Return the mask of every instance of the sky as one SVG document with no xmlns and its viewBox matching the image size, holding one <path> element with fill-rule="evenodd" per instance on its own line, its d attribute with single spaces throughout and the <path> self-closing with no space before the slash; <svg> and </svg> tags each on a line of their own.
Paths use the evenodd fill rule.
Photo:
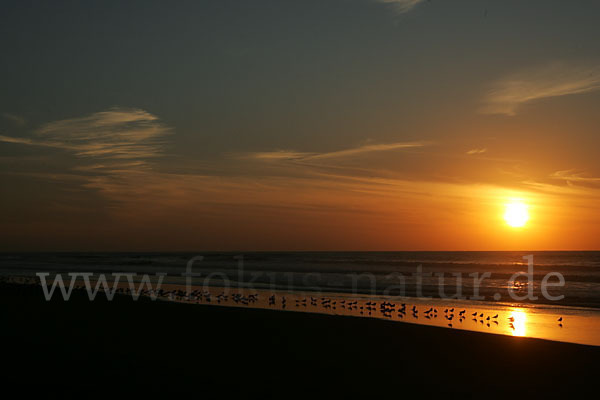
<svg viewBox="0 0 600 400">
<path fill-rule="evenodd" d="M 131 251 L 388 250 L 591 250 L 600 248 L 600 162 L 596 153 L 600 143 L 600 24 L 600 3 L 593 1 L 290 0 L 106 1 L 9 1 L 2 1 L 0 17 L 0 214 L 2 251 Z M 503 218 L 506 204 L 517 201 L 527 205 L 530 220 L 521 228 L 510 227 Z"/>
</svg>

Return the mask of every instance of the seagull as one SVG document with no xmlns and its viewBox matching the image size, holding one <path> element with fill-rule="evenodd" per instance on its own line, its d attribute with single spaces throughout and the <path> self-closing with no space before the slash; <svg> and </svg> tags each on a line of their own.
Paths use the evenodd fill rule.
<svg viewBox="0 0 600 400">
<path fill-rule="evenodd" d="M 557 320 L 560 322 L 562 322 L 563 318 L 561 317 Z"/>
<path fill-rule="evenodd" d="M 514 320 L 514 316 L 513 318 L 512 316 L 507 319 L 510 321 L 512 322 L 510 323 L 514 322 L 515 318 Z"/>
<path fill-rule="evenodd" d="M 477 312 L 475 312 L 471 314 L 473 315 L 471 316 L 475 316 L 473 317 L 477 316 Z"/>
<path fill-rule="evenodd" d="M 498 314 L 496 314 L 496 315 L 491 318 L 495 318 L 493 319 L 498 318 Z"/>
</svg>

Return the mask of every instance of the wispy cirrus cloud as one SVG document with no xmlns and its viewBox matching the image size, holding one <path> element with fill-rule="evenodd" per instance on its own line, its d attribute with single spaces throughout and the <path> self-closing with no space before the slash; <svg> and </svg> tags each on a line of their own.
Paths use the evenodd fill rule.
<svg viewBox="0 0 600 400">
<path fill-rule="evenodd" d="M 569 170 L 562 170 L 554 172 L 550 176 L 551 179 L 558 180 L 562 181 L 570 185 L 576 184 L 586 186 L 596 186 L 600 185 L 600 177 L 591 177 L 580 171 L 571 169 Z"/>
<path fill-rule="evenodd" d="M 368 153 L 411 148 L 417 148 L 426 146 L 430 144 L 429 142 L 394 142 L 396 143 L 378 144 L 370 144 L 357 147 L 334 151 L 318 153 L 314 152 L 301 152 L 281 150 L 266 152 L 256 152 L 243 154 L 241 157 L 262 160 L 291 160 L 304 161 L 343 158 Z"/>
<path fill-rule="evenodd" d="M 401 14 L 408 12 L 420 3 L 425 0 L 375 0 L 381 3 L 387 3 L 392 4 L 396 12 Z"/>
<path fill-rule="evenodd" d="M 106 111 L 94 113 L 84 117 L 61 120 L 45 124 L 35 131 L 33 137 L 25 138 L 0 135 L 0 141 L 11 143 L 57 148 L 71 151 L 78 157 L 109 159 L 142 159 L 154 157 L 161 155 L 166 144 L 165 136 L 171 133 L 170 128 L 160 122 L 158 118 L 152 114 L 140 109 L 132 109 L 114 108 Z"/>
<path fill-rule="evenodd" d="M 556 62 L 551 64 L 535 68 L 531 68 L 506 77 L 494 83 L 484 99 L 484 104 L 480 112 L 487 114 L 502 114 L 514 117 L 520 105 L 541 99 L 590 92 L 600 89 L 600 65 L 583 65 L 561 62 Z"/>
<path fill-rule="evenodd" d="M 476 148 L 469 150 L 465 153 L 468 155 L 476 155 L 486 153 L 488 149 L 486 148 Z"/>
</svg>

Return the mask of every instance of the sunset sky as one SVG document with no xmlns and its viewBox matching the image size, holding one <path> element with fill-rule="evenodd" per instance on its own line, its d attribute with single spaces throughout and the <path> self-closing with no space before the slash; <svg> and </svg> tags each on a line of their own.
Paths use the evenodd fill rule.
<svg viewBox="0 0 600 400">
<path fill-rule="evenodd" d="M 225 0 L 167 2 L 145 1 L 38 2 L 2 1 L 0 16 L 0 42 L 2 50 L 0 98 L 0 191 L 1 251 L 49 250 L 561 250 L 600 249 L 600 23 L 600 2 L 593 1 Z M 516 201 L 526 204 L 530 218 L 523 227 L 510 227 L 503 218 L 507 204 Z"/>
</svg>

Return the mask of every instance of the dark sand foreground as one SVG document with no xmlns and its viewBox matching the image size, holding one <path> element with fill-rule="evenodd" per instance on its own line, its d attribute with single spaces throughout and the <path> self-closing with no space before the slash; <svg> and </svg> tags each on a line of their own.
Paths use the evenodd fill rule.
<svg viewBox="0 0 600 400">
<path fill-rule="evenodd" d="M 109 303 L 101 297 L 90 303 L 85 293 L 75 293 L 69 303 L 58 299 L 46 303 L 38 286 L 3 284 L 1 288 L 3 363 L 10 367 L 4 374 L 5 385 L 17 385 L 23 390 L 39 389 L 57 394 L 94 392 L 98 394 L 115 395 L 125 390 L 133 392 L 136 396 L 187 393 L 186 398 L 246 397 L 341 397 L 349 394 L 356 395 L 412 398 L 415 394 L 454 393 L 469 397 L 524 396 L 526 392 L 540 399 L 548 395 L 569 395 L 595 389 L 600 348 L 429 327 L 372 319 L 180 304 L 140 299 L 137 303 L 124 295 Z"/>
</svg>

